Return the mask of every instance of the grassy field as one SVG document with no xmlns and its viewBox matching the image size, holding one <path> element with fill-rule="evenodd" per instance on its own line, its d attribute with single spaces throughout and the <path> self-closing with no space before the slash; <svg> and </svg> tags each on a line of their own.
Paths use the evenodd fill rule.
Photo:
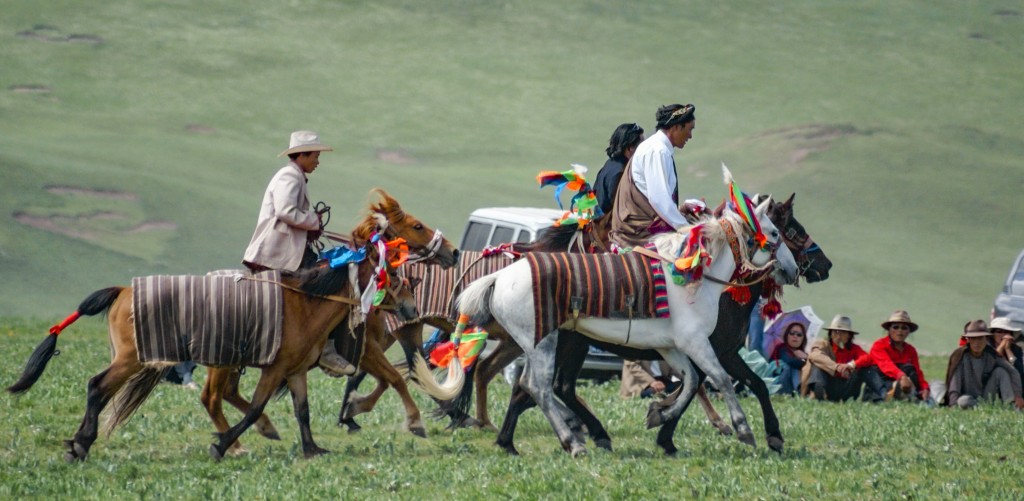
<svg viewBox="0 0 1024 501">
<path fill-rule="evenodd" d="M 458 240 L 467 214 L 476 207 L 514 205 L 553 207 L 550 193 L 537 190 L 532 177 L 540 170 L 568 168 L 570 161 L 600 167 L 608 135 L 619 122 L 636 122 L 653 132 L 653 112 L 661 103 L 696 102 L 698 122 L 694 140 L 676 156 L 684 196 L 719 200 L 724 194 L 717 165 L 726 161 L 745 190 L 797 195 L 797 214 L 836 264 L 830 281 L 788 293 L 787 308 L 811 303 L 825 320 L 842 311 L 866 332 L 897 308 L 906 308 L 923 327 L 915 340 L 925 351 L 949 352 L 965 320 L 985 316 L 1021 241 L 1011 224 L 1024 217 L 1024 204 L 1016 203 L 1024 183 L 1021 101 L 1024 96 L 1024 16 L 1021 8 L 1000 0 L 857 2 L 838 1 L 730 2 L 455 1 L 251 2 L 245 8 L 206 2 L 114 1 L 97 4 L 40 0 L 7 4 L 0 25 L 0 219 L 0 315 L 61 319 L 89 292 L 139 275 L 202 272 L 236 266 L 253 228 L 261 194 L 293 129 L 312 128 L 335 148 L 311 179 L 311 196 L 334 206 L 333 231 L 347 231 L 374 185 L 388 189 L 412 211 Z"/>
<path fill-rule="evenodd" d="M 23 397 L 0 397 L 0 466 L 0 497 L 7 499 L 279 499 L 283 497 L 362 499 L 423 499 L 444 495 L 454 499 L 652 499 L 669 498 L 760 499 L 959 499 L 1018 499 L 1024 468 L 1024 446 L 1019 439 L 1021 414 L 989 403 L 971 412 L 896 403 L 835 405 L 782 397 L 774 399 L 787 443 L 782 456 L 767 450 L 755 398 L 741 399 L 760 442 L 755 450 L 715 433 L 696 408 L 685 414 L 676 441 L 681 451 L 676 458 L 665 458 L 654 445 L 654 433 L 642 427 L 648 401 L 620 400 L 615 382 L 581 388 L 581 393 L 604 420 L 614 440 L 614 453 L 593 449 L 585 457 L 574 459 L 562 452 L 546 420 L 534 409 L 521 419 L 517 444 L 523 456 L 512 458 L 493 445 L 494 434 L 473 430 L 445 431 L 441 422 L 427 421 L 429 438 L 420 439 L 400 430 L 401 406 L 393 392 L 388 393 L 375 412 L 359 417 L 365 431 L 351 436 L 334 425 L 344 384 L 315 372 L 310 377 L 312 426 L 317 442 L 334 453 L 311 460 L 303 460 L 289 398 L 271 402 L 267 409 L 284 439 L 274 443 L 250 432 L 242 437 L 251 454 L 214 463 L 208 454 L 212 429 L 194 391 L 162 384 L 129 423 L 96 442 L 86 463 L 65 464 L 61 442 L 72 436 L 83 414 L 85 381 L 106 365 L 109 353 L 101 321 L 83 320 L 61 335 L 61 354 L 53 360 L 40 382 Z M 0 322 L 0 348 L 9 358 L 0 371 L 4 387 L 16 378 L 33 347 L 23 339 L 41 340 L 46 324 L 6 319 Z M 493 384 L 489 411 L 500 420 L 507 401 L 509 387 L 499 380 Z M 924 369 L 930 379 L 941 378 L 942 357 L 928 357 Z M 256 379 L 255 370 L 243 378 L 243 393 L 249 393 Z M 416 395 L 422 410 L 433 409 L 428 399 Z M 228 420 L 239 420 L 240 414 L 230 409 Z M 201 383 L 205 373 L 201 368 L 196 374 Z"/>
</svg>

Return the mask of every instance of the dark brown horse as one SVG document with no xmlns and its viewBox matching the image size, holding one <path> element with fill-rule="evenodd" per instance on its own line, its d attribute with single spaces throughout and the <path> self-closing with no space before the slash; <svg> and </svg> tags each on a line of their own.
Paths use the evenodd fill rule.
<svg viewBox="0 0 1024 501">
<path fill-rule="evenodd" d="M 762 408 L 769 447 L 781 453 L 783 446 L 783 440 L 766 385 L 739 356 L 738 349 L 744 345 L 750 316 L 756 303 L 753 299 L 744 303 L 739 303 L 726 293 L 719 304 L 719 319 L 710 339 L 718 359 L 731 377 L 744 384 L 756 395 Z M 555 393 L 578 417 L 597 446 L 611 450 L 611 439 L 602 424 L 575 392 L 576 379 L 590 344 L 632 360 L 657 360 L 662 357 L 655 351 L 637 350 L 595 341 L 576 333 L 562 330 L 558 341 L 556 359 L 561 362 L 555 376 Z M 769 211 L 770 220 L 782 231 L 785 243 L 796 257 L 803 277 L 810 283 L 827 279 L 832 264 L 793 215 L 793 195 L 785 202 L 771 205 Z M 519 414 L 535 405 L 531 397 L 517 384 L 513 391 L 508 411 L 496 443 L 510 453 L 516 454 L 513 437 Z M 652 403 L 648 418 L 649 427 L 662 425 L 656 442 L 668 455 L 677 452 L 672 440 L 679 418 L 664 420 L 661 411 L 669 405 L 668 401 Z M 751 298 L 760 296 L 763 284 L 757 283 L 750 287 Z M 704 409 L 710 410 L 709 417 L 714 423 L 717 416 L 709 402 Z"/>
<path fill-rule="evenodd" d="M 279 345 L 270 363 L 258 365 L 262 372 L 251 405 L 242 421 L 217 436 L 219 441 L 211 446 L 211 455 L 219 459 L 246 429 L 257 421 L 270 397 L 285 384 L 290 391 L 300 430 L 304 456 L 309 457 L 328 452 L 314 443 L 309 425 L 306 379 L 307 370 L 315 364 L 329 333 L 350 312 L 350 304 L 341 300 L 352 296 L 352 286 L 347 267 L 336 269 L 325 266 L 282 275 L 282 309 Z M 131 416 L 154 389 L 169 366 L 167 362 L 147 363 L 140 360 L 133 319 L 133 290 L 129 287 L 112 287 L 94 292 L 82 302 L 74 315 L 53 330 L 32 355 L 21 378 L 7 390 L 17 394 L 29 390 L 42 374 L 54 352 L 59 331 L 80 315 L 94 315 L 107 311 L 113 357 L 110 366 L 89 380 L 85 416 L 74 438 L 65 442 L 67 461 L 84 460 L 97 437 L 99 414 L 113 398 L 113 410 L 107 423 L 108 432 Z M 370 213 L 367 220 L 383 229 L 385 221 L 391 233 L 415 242 L 429 230 L 414 218 Z M 394 286 L 388 288 L 388 302 L 397 305 L 401 315 L 415 315 L 413 299 L 408 284 L 389 269 Z M 377 257 L 375 246 L 368 246 L 368 258 L 358 266 L 357 287 L 374 280 Z M 224 368 L 231 369 L 240 365 L 230 364 Z"/>
</svg>

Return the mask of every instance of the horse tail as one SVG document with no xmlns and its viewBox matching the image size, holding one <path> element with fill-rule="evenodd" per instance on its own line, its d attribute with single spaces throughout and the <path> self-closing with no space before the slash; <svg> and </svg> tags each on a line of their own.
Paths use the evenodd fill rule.
<svg viewBox="0 0 1024 501">
<path fill-rule="evenodd" d="M 66 318 L 60 323 L 50 328 L 48 336 L 41 342 L 30 356 L 22 375 L 19 380 L 7 388 L 8 393 L 21 394 L 29 390 L 44 372 L 48 363 L 53 356 L 60 353 L 56 350 L 57 338 L 62 330 L 78 319 L 81 315 L 92 316 L 107 310 L 116 300 L 123 288 L 119 287 L 111 287 L 91 293 L 79 306 L 77 310 Z"/>
<path fill-rule="evenodd" d="M 126 421 L 145 401 L 172 366 L 162 367 L 145 367 L 137 373 L 131 376 L 122 388 L 118 391 L 113 400 L 111 412 L 108 416 L 103 428 L 104 433 L 108 437 L 115 428 Z"/>
<path fill-rule="evenodd" d="M 422 354 L 417 350 L 412 355 L 409 376 L 410 381 L 433 398 L 441 400 L 450 400 L 461 393 L 466 378 L 458 357 L 453 357 L 448 367 L 448 374 L 443 383 L 439 383 L 435 378 Z"/>
<path fill-rule="evenodd" d="M 490 299 L 494 285 L 501 270 L 474 281 L 468 285 L 464 291 L 458 296 L 457 303 L 459 313 L 470 317 L 470 321 L 473 325 L 484 326 L 492 320 L 490 308 Z"/>
</svg>

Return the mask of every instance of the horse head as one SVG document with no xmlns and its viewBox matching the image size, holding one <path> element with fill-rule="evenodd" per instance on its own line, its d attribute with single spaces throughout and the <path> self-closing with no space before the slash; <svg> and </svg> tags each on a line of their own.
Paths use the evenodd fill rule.
<svg viewBox="0 0 1024 501">
<path fill-rule="evenodd" d="M 368 240 L 379 227 L 384 228 L 384 234 L 387 239 L 403 238 L 413 256 L 410 261 L 423 261 L 436 262 L 444 268 L 448 268 L 457 264 L 459 251 L 439 230 L 434 230 L 412 215 L 404 211 L 397 201 L 381 188 L 374 188 L 371 192 L 371 196 L 377 195 L 378 201 L 370 203 L 368 214 L 352 233 L 353 240 L 358 246 Z"/>
<path fill-rule="evenodd" d="M 754 252 L 750 261 L 756 266 L 765 266 L 773 257 L 776 261 L 773 276 L 778 283 L 787 284 L 795 284 L 799 276 L 799 270 L 794 256 L 787 245 L 781 245 L 783 242 L 782 235 L 769 216 L 768 211 L 772 201 L 770 196 L 754 208 L 754 215 L 757 219 L 760 226 L 761 232 L 766 240 L 763 246 L 753 242 Z"/>
<path fill-rule="evenodd" d="M 812 283 L 827 280 L 832 264 L 823 251 L 814 241 L 799 221 L 794 217 L 793 212 L 794 193 L 784 202 L 780 203 L 772 202 L 769 208 L 769 216 L 782 233 L 786 245 L 795 256 L 801 274 L 808 283 Z"/>
</svg>

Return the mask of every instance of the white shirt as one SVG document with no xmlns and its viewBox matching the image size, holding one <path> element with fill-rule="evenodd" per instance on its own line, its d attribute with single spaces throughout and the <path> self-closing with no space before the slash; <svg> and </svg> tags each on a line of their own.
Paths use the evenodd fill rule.
<svg viewBox="0 0 1024 501">
<path fill-rule="evenodd" d="M 689 224 L 672 198 L 677 182 L 673 158 L 673 146 L 668 138 L 662 130 L 658 131 L 639 145 L 632 158 L 631 174 L 634 183 L 639 191 L 646 197 L 653 208 L 664 221 L 676 229 Z"/>
</svg>

